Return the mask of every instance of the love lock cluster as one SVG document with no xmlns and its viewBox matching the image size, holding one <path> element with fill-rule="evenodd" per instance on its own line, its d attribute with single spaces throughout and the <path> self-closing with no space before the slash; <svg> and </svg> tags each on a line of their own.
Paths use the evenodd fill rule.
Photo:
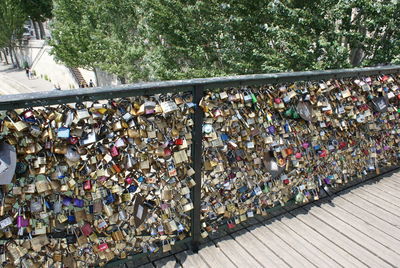
<svg viewBox="0 0 400 268">
<path fill-rule="evenodd" d="M 321 188 L 328 190 L 363 176 L 372 171 L 379 173 L 379 168 L 398 165 L 400 154 L 400 131 L 399 127 L 400 99 L 400 77 L 381 75 L 383 76 L 312 82 L 298 82 L 290 84 L 269 85 L 260 87 L 230 88 L 207 92 L 200 104 L 205 114 L 203 129 L 204 165 L 202 172 L 202 236 L 207 237 L 208 233 L 216 230 L 224 223 L 230 228 L 256 214 L 267 215 L 267 209 L 294 199 L 297 204 L 319 199 Z"/>
<path fill-rule="evenodd" d="M 191 152 L 194 103 L 190 94 L 169 94 L 147 97 L 135 97 L 105 101 L 15 110 L 2 113 L 1 136 L 3 151 L 16 155 L 15 177 L 0 183 L 5 184 L 0 201 L 0 236 L 7 241 L 0 252 L 1 262 L 26 267 L 45 266 L 59 267 L 63 264 L 68 267 L 104 264 L 114 258 L 124 258 L 129 254 L 170 250 L 175 241 L 185 239 L 191 227 L 190 212 L 193 208 L 190 192 L 194 185 Z"/>
</svg>

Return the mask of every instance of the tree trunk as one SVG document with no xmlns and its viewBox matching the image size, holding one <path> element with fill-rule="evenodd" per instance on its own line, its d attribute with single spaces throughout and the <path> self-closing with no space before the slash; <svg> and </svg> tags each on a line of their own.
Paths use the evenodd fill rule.
<svg viewBox="0 0 400 268">
<path fill-rule="evenodd" d="M 7 65 L 9 64 L 8 57 L 6 50 L 6 48 L 2 49 L 3 54 Z"/>
<path fill-rule="evenodd" d="M 351 50 L 350 57 L 350 62 L 352 66 L 356 66 L 360 65 L 362 61 L 364 58 L 364 52 L 362 48 L 354 48 Z"/>
<path fill-rule="evenodd" d="M 99 87 L 100 85 L 99 86 L 99 81 L 98 76 L 97 69 L 95 66 L 93 69 L 95 76 L 95 86 Z"/>
<path fill-rule="evenodd" d="M 20 69 L 20 66 L 17 56 L 15 52 L 15 50 L 13 46 L 11 46 L 12 53 L 14 56 L 15 63 L 18 69 L 19 67 Z"/>
<path fill-rule="evenodd" d="M 10 57 L 13 67 L 14 69 L 16 65 L 16 63 L 15 65 L 14 58 L 13 57 L 11 48 L 8 49 Z"/>
<path fill-rule="evenodd" d="M 38 29 L 37 22 L 36 22 L 32 20 L 32 24 L 34 29 L 36 39 L 40 39 L 39 33 Z"/>
<path fill-rule="evenodd" d="M 40 34 L 41 39 L 45 39 L 45 32 L 43 24 L 40 20 L 38 23 L 39 24 Z"/>
</svg>

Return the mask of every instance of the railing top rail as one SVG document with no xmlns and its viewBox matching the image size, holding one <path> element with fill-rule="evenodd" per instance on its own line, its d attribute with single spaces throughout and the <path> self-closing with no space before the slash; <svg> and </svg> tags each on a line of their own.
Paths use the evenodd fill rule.
<svg viewBox="0 0 400 268">
<path fill-rule="evenodd" d="M 162 93 L 185 91 L 193 90 L 193 87 L 201 85 L 205 88 L 213 88 L 235 86 L 274 83 L 299 81 L 310 80 L 318 80 L 356 76 L 374 75 L 386 73 L 395 73 L 400 72 L 400 65 L 385 66 L 360 68 L 316 71 L 293 72 L 265 74 L 243 75 L 222 77 L 164 81 L 158 82 L 148 82 L 115 86 L 57 91 L 40 92 L 27 94 L 20 94 L 0 96 L 0 110 L 4 110 L 29 107 L 78 102 L 91 101 L 103 99 L 155 94 Z"/>
</svg>

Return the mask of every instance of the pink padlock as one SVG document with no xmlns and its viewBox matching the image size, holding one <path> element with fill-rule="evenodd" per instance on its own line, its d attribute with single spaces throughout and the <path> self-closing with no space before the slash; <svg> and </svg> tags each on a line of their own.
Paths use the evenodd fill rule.
<svg viewBox="0 0 400 268">
<path fill-rule="evenodd" d="M 279 104 L 283 101 L 279 98 L 275 98 L 274 101 L 276 104 Z"/>
<path fill-rule="evenodd" d="M 29 224 L 29 220 L 24 218 L 23 216 L 18 216 L 17 219 L 17 226 L 18 228 L 27 227 Z"/>
<path fill-rule="evenodd" d="M 305 150 L 306 149 L 309 147 L 309 143 L 303 143 L 302 146 Z"/>
<path fill-rule="evenodd" d="M 302 156 L 303 155 L 299 152 L 298 151 L 295 155 L 296 159 L 300 159 Z"/>
<path fill-rule="evenodd" d="M 129 185 L 133 183 L 133 179 L 131 177 L 127 177 L 125 180 L 125 183 L 129 184 Z"/>
<path fill-rule="evenodd" d="M 164 151 L 164 156 L 170 156 L 172 154 L 172 150 L 169 148 L 165 148 Z"/>
<path fill-rule="evenodd" d="M 110 150 L 111 156 L 114 157 L 118 156 L 119 154 L 118 148 L 116 146 L 112 146 Z"/>
</svg>

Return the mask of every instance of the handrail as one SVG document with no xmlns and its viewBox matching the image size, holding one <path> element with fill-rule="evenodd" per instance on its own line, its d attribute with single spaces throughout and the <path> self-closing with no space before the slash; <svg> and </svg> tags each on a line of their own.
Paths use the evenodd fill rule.
<svg viewBox="0 0 400 268">
<path fill-rule="evenodd" d="M 390 66 L 385 66 L 349 69 L 299 72 L 266 74 L 244 75 L 224 77 L 190 79 L 186 80 L 179 80 L 130 84 L 124 85 L 93 88 L 83 88 L 71 90 L 44 92 L 40 92 L 28 94 L 8 95 L 0 96 L 0 110 L 5 110 L 29 107 L 52 105 L 54 104 L 77 103 L 87 101 L 91 101 L 143 95 L 152 95 L 162 93 L 184 92 L 185 91 L 191 92 L 193 96 L 193 104 L 199 104 L 204 94 L 205 90 L 214 88 L 235 87 L 265 84 L 276 84 L 284 82 L 303 81 L 318 81 L 328 79 L 338 79 L 342 78 L 386 74 L 400 73 L 400 65 L 394 65 Z M 192 166 L 195 171 L 194 179 L 196 183 L 191 192 L 194 206 L 191 217 L 191 235 L 190 239 L 194 251 L 196 251 L 201 241 L 200 228 L 201 223 L 200 218 L 201 193 L 202 179 L 201 177 L 203 165 L 202 161 L 203 157 L 202 139 L 203 110 L 198 106 L 193 116 L 194 124 L 192 131 L 193 140 L 192 149 Z"/>
<path fill-rule="evenodd" d="M 337 79 L 347 77 L 400 72 L 400 65 L 385 66 L 347 69 L 316 71 L 312 71 L 285 73 L 261 74 L 208 78 L 202 78 L 182 80 L 176 80 L 156 82 L 147 82 L 114 86 L 57 91 L 30 93 L 32 94 L 21 94 L 0 96 L 0 110 L 59 104 L 73 102 L 93 101 L 108 98 L 113 98 L 175 92 L 192 90 L 194 86 L 202 86 L 206 89 L 235 86 L 299 81 L 308 80 L 319 80 L 335 78 Z"/>
</svg>

